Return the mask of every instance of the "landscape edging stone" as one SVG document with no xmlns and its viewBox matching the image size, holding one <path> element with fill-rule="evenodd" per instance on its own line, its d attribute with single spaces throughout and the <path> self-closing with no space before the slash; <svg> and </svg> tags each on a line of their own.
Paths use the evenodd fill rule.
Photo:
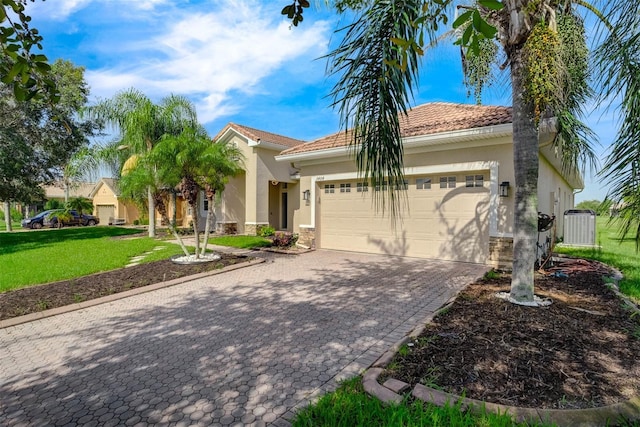
<svg viewBox="0 0 640 427">
<path fill-rule="evenodd" d="M 0 321 L 0 329 L 6 328 L 65 313 L 79 310 L 102 304 L 137 295 L 168 287 L 205 277 L 219 274 L 237 269 L 251 266 L 265 262 L 265 258 L 255 258 L 246 262 L 226 266 L 222 269 L 205 272 L 161 282 L 102 297 L 51 309 L 3 320 Z"/>
</svg>

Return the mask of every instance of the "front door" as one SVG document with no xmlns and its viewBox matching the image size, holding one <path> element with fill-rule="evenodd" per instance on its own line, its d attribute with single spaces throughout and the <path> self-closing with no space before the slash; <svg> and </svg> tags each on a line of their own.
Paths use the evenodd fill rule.
<svg viewBox="0 0 640 427">
<path fill-rule="evenodd" d="M 281 215 L 282 216 L 281 223 L 281 227 L 284 231 L 288 228 L 287 215 L 288 210 L 287 205 L 287 192 L 283 192 L 282 194 Z"/>
</svg>

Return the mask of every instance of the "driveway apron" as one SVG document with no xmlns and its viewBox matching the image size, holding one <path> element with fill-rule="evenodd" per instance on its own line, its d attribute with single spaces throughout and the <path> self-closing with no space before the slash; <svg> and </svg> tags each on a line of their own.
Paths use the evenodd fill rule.
<svg viewBox="0 0 640 427">
<path fill-rule="evenodd" d="M 335 389 L 337 381 L 358 374 L 468 283 L 482 275 L 487 268 L 480 265 L 329 251 L 317 251 L 297 256 L 269 255 L 267 262 L 108 303 L 0 330 L 0 426 L 91 425 L 287 425 L 295 410 L 322 393 Z"/>
</svg>

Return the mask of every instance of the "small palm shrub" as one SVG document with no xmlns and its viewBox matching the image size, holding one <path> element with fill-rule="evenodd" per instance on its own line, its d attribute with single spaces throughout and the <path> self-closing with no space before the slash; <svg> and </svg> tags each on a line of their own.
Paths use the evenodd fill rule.
<svg viewBox="0 0 640 427">
<path fill-rule="evenodd" d="M 270 226 L 266 226 L 261 228 L 258 233 L 260 237 L 270 237 L 275 235 L 275 228 Z"/>
</svg>

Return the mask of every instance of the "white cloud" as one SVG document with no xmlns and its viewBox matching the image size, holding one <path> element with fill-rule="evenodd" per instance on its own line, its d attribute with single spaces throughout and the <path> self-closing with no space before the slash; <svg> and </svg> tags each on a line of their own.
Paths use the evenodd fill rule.
<svg viewBox="0 0 640 427">
<path fill-rule="evenodd" d="M 133 86 L 153 97 L 161 97 L 171 93 L 184 94 L 196 101 L 201 121 L 206 123 L 220 116 L 235 111 L 240 107 L 232 103 L 231 96 L 234 91 L 249 92 L 269 90 L 258 86 L 268 77 L 278 73 L 284 73 L 283 69 L 289 61 L 303 57 L 308 59 L 310 66 L 319 67 L 317 63 L 311 65 L 311 60 L 325 53 L 328 42 L 328 23 L 324 21 L 310 22 L 290 30 L 289 24 L 281 19 L 277 10 L 264 10 L 260 2 L 232 1 L 217 2 L 216 10 L 208 12 L 182 12 L 177 19 L 157 21 L 167 23 L 165 28 L 158 28 L 157 36 L 148 40 L 131 40 L 118 45 L 118 51 L 126 53 L 116 66 L 86 73 L 94 95 L 108 97 L 119 91 Z"/>
</svg>

